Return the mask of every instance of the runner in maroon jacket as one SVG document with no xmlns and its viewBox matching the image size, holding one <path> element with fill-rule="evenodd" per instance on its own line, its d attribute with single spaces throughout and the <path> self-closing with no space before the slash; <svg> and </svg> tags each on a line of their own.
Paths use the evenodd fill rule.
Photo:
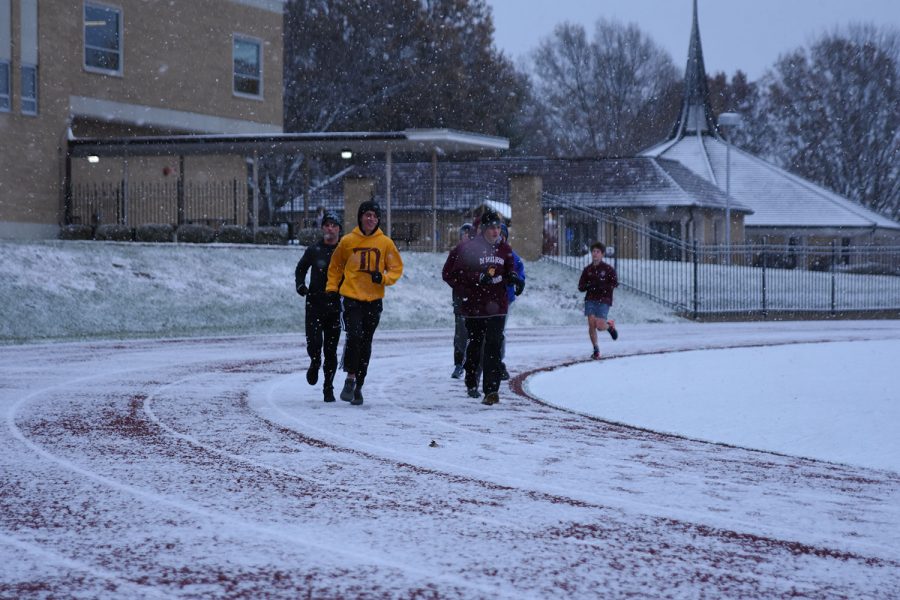
<svg viewBox="0 0 900 600">
<path fill-rule="evenodd" d="M 467 334 L 467 347 L 465 363 L 465 381 L 469 397 L 479 397 L 477 375 L 482 359 L 482 344 L 484 353 L 483 362 L 483 404 L 490 405 L 499 402 L 499 393 L 501 369 L 501 350 L 505 317 L 508 308 L 507 285 L 513 284 L 519 294 L 524 288 L 524 283 L 515 272 L 511 247 L 500 238 L 501 217 L 495 211 L 487 210 L 481 215 L 480 234 L 471 240 L 462 242 L 450 252 L 442 271 L 442 277 L 451 286 L 461 299 L 460 312 L 465 318 Z"/>
<path fill-rule="evenodd" d="M 583 270 L 578 285 L 579 291 L 585 292 L 584 313 L 587 317 L 589 337 L 593 347 L 592 359 L 599 359 L 600 355 L 596 330 L 607 330 L 614 341 L 619 337 L 613 320 L 607 320 L 609 310 L 613 303 L 613 289 L 618 286 L 616 270 L 609 264 L 603 261 L 606 249 L 604 243 L 596 242 L 591 247 L 592 262 Z"/>
</svg>

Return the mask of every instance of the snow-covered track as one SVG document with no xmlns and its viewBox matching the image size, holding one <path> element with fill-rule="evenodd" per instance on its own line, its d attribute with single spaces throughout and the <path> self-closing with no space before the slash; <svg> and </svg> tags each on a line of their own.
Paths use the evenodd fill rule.
<svg viewBox="0 0 900 600">
<path fill-rule="evenodd" d="M 900 475 L 661 435 L 558 410 L 520 393 L 524 373 L 581 359 L 582 328 L 510 331 L 507 362 L 515 376 L 496 407 L 486 407 L 465 395 L 462 382 L 450 379 L 451 331 L 378 331 L 364 406 L 322 403 L 319 389 L 307 386 L 302 338 L 282 336 L 43 345 L 0 348 L 0 402 L 6 421 L 0 437 L 0 597 L 90 596 L 99 597 L 402 597 L 517 598 L 622 596 L 667 597 L 882 597 L 900 592 Z M 683 350 L 722 345 L 709 338 L 711 328 L 729 327 L 729 346 L 875 338 L 886 335 L 878 329 L 827 324 L 819 330 L 787 325 L 663 325 L 636 327 L 614 347 L 619 355 Z"/>
</svg>

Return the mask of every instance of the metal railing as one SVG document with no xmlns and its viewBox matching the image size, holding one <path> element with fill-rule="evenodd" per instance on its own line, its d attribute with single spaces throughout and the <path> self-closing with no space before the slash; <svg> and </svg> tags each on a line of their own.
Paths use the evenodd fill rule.
<svg viewBox="0 0 900 600">
<path fill-rule="evenodd" d="M 171 224 L 176 225 L 191 223 L 210 225 L 235 224 L 246 224 L 248 219 L 247 187 L 236 179 L 222 181 L 202 182 L 151 182 L 85 183 L 73 185 L 71 202 L 67 209 L 67 223 L 96 225 L 117 224 L 132 227 L 147 224 Z"/>
<path fill-rule="evenodd" d="M 590 242 L 600 240 L 608 246 L 606 261 L 615 266 L 622 287 L 671 307 L 677 312 L 695 319 L 716 317 L 823 316 L 882 313 L 900 317 L 900 246 L 806 246 L 775 244 L 705 245 L 685 241 L 607 212 L 575 205 L 545 194 L 544 203 L 545 225 L 544 258 L 581 271 L 590 261 Z"/>
</svg>

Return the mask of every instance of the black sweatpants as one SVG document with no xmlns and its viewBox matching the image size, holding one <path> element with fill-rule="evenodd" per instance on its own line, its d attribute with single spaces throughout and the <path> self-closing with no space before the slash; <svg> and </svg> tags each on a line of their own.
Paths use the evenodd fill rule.
<svg viewBox="0 0 900 600">
<path fill-rule="evenodd" d="M 356 386 L 361 387 L 365 380 L 371 355 L 374 333 L 379 323 L 382 310 L 382 299 L 369 302 L 342 297 L 343 310 L 342 317 L 346 334 L 342 366 L 345 373 L 356 373 Z"/>
<path fill-rule="evenodd" d="M 483 381 L 482 390 L 485 395 L 499 391 L 501 379 L 501 351 L 503 340 L 505 320 L 505 315 L 489 317 L 467 317 L 465 322 L 468 335 L 465 364 L 465 383 L 468 388 L 478 387 L 478 373 L 483 364 Z"/>
<path fill-rule="evenodd" d="M 322 362 L 324 375 L 323 389 L 333 389 L 333 380 L 338 367 L 337 350 L 341 328 L 341 313 L 332 306 L 323 306 L 322 302 L 317 302 L 307 296 L 306 308 L 305 327 L 308 354 L 311 360 L 315 362 L 322 360 L 324 351 L 324 358 Z"/>
<path fill-rule="evenodd" d="M 459 366 L 463 365 L 466 355 L 467 337 L 468 339 L 465 323 L 466 317 L 456 314 L 454 316 L 455 323 L 454 340 L 454 366 Z"/>
</svg>

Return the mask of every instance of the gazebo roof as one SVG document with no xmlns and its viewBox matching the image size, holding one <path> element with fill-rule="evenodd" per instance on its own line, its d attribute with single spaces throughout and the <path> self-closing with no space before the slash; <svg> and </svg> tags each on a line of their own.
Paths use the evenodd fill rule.
<svg viewBox="0 0 900 600">
<path fill-rule="evenodd" d="M 729 145 L 717 131 L 710 102 L 699 32 L 696 0 L 694 0 L 692 29 L 685 76 L 685 91 L 681 111 L 669 139 L 641 153 L 642 156 L 675 161 L 694 174 L 722 190 L 727 190 L 733 199 L 753 210 L 745 219 L 745 227 L 793 229 L 826 228 L 830 230 L 883 228 L 900 231 L 900 225 L 836 193 L 784 170 L 760 158 Z"/>
</svg>

